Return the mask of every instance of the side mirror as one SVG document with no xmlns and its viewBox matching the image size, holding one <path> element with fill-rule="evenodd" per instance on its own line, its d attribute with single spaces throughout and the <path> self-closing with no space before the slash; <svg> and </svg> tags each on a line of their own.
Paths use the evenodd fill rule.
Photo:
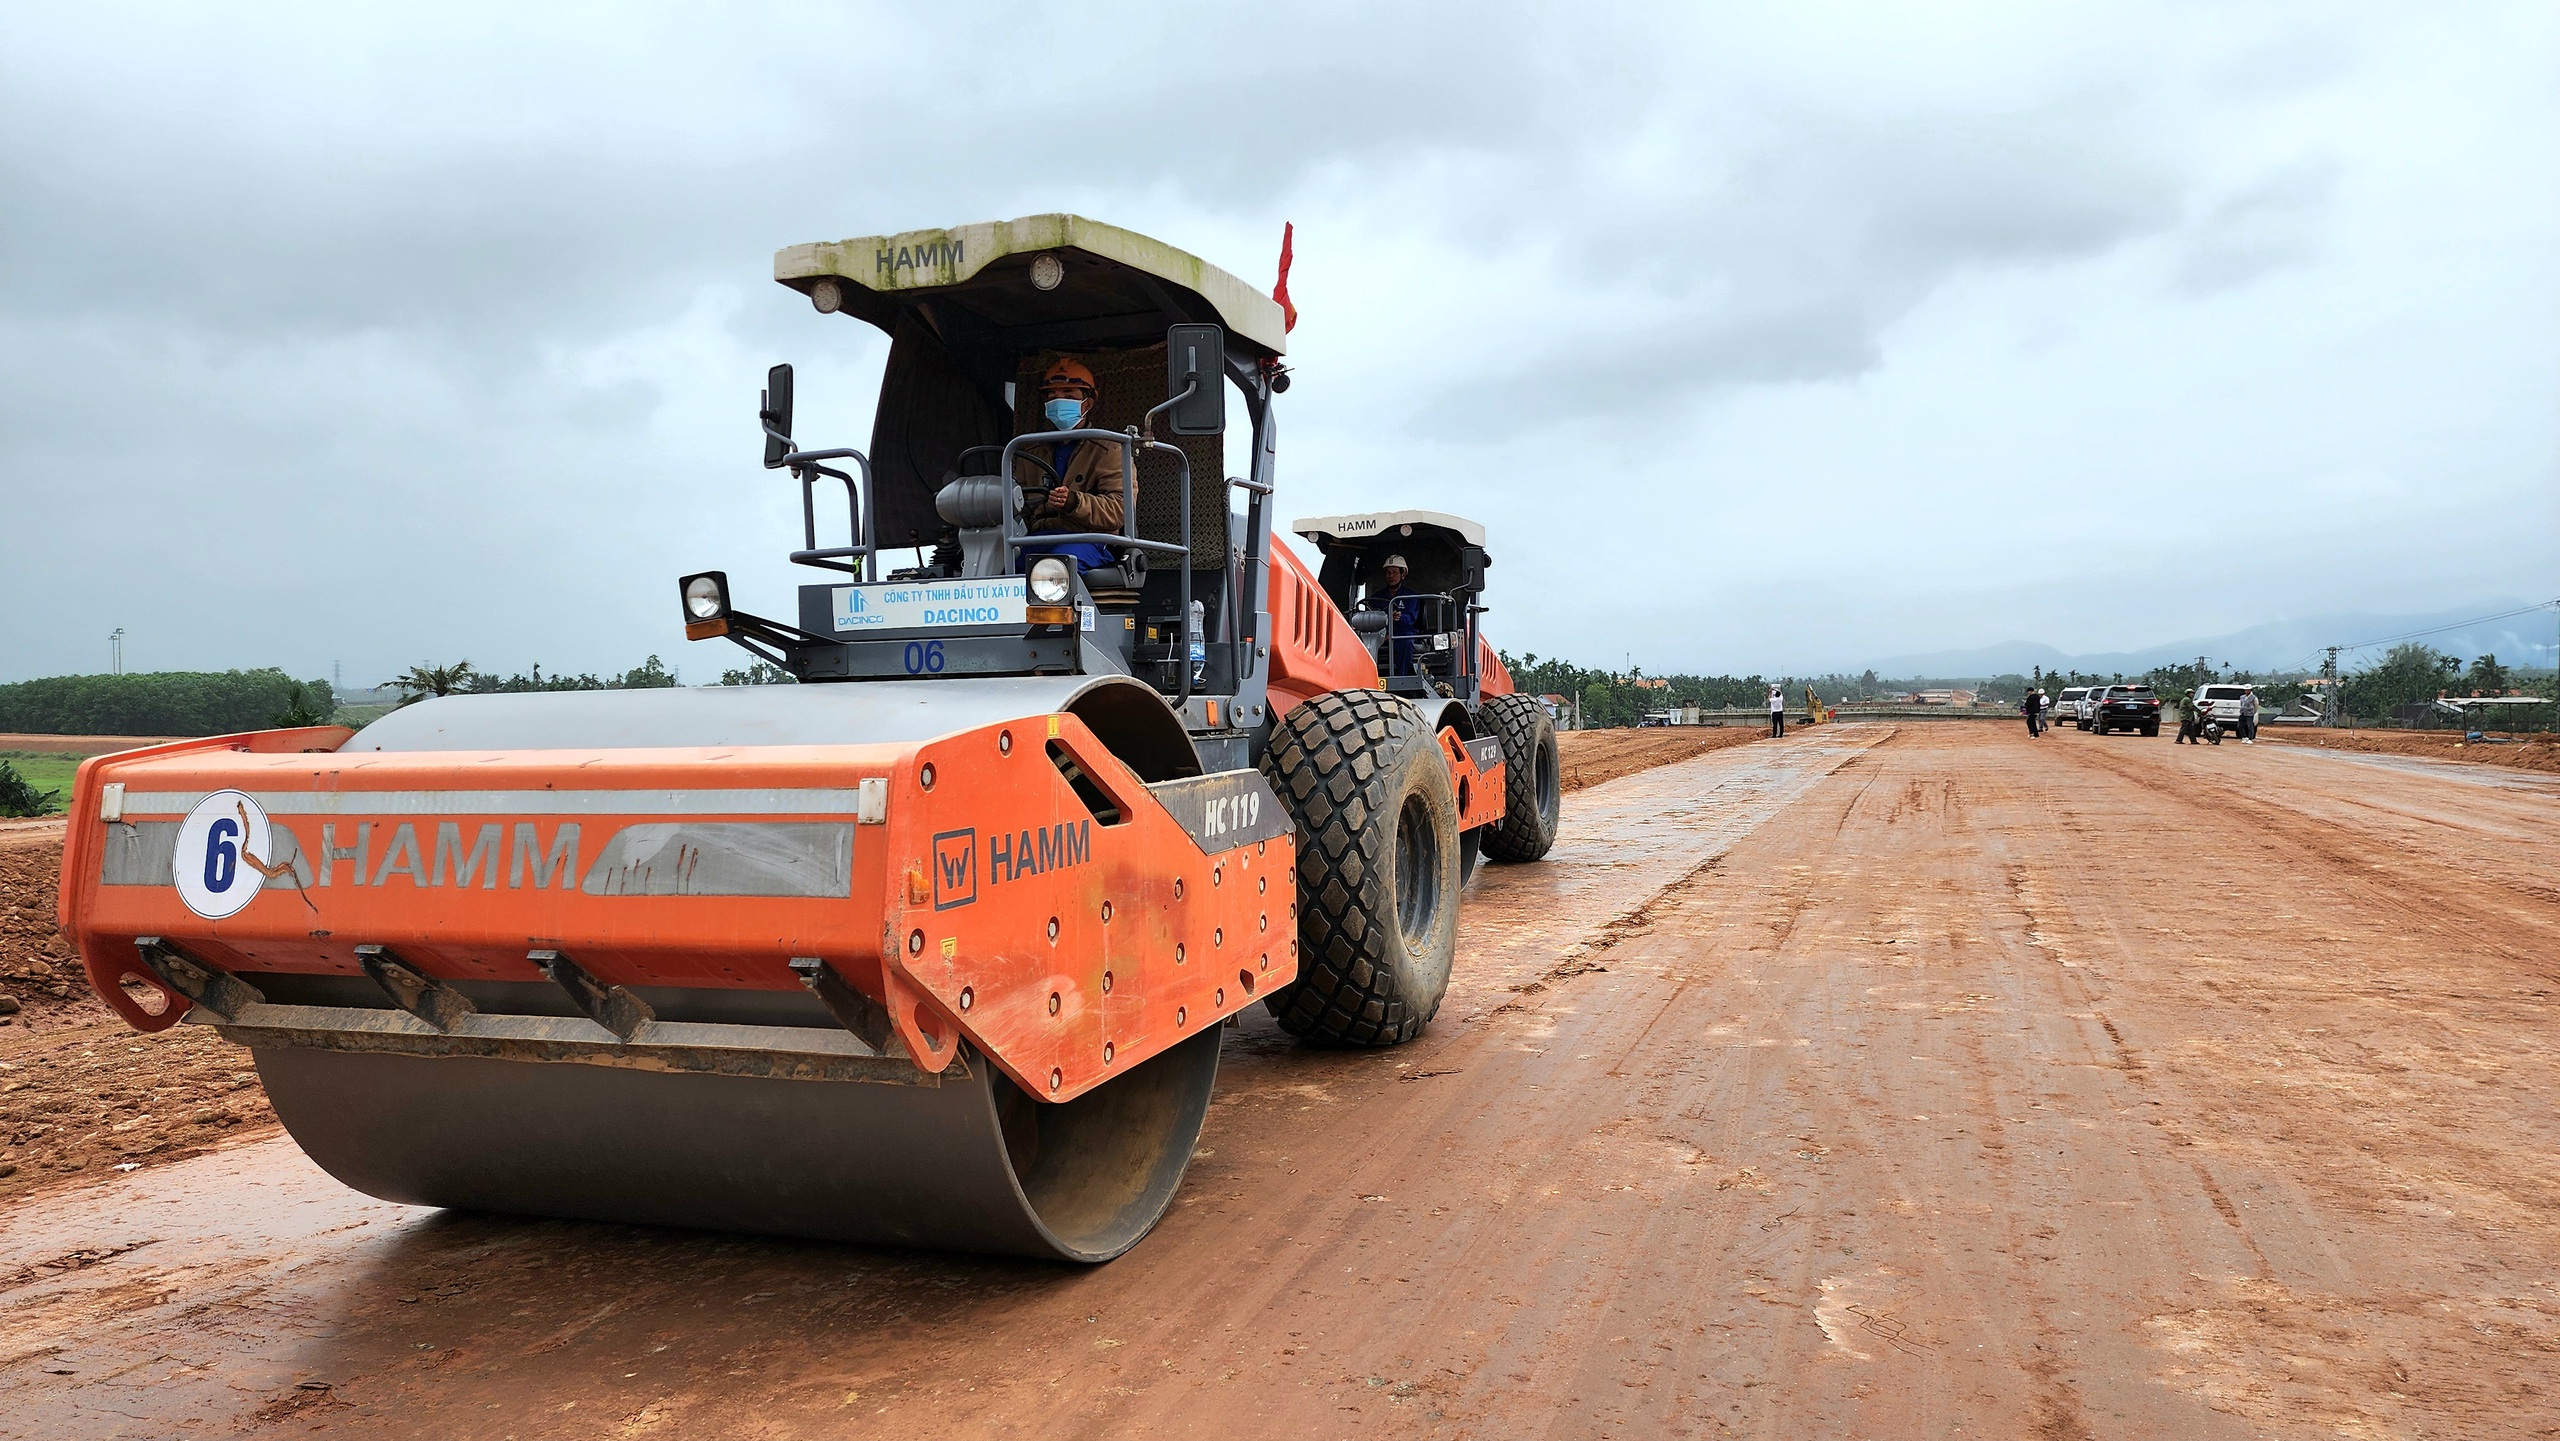
<svg viewBox="0 0 2560 1441">
<path fill-rule="evenodd" d="M 761 399 L 759 418 L 765 430 L 764 466 L 777 469 L 795 448 L 788 438 L 793 430 L 793 370 L 789 363 L 770 367 L 766 388 Z"/>
<path fill-rule="evenodd" d="M 1167 371 L 1168 397 L 1182 396 L 1186 388 L 1194 388 L 1189 397 L 1173 402 L 1167 419 L 1170 433 L 1181 436 L 1219 435 L 1224 432 L 1225 370 L 1222 327 L 1214 324 L 1183 324 L 1170 327 L 1167 333 L 1168 367 Z"/>
</svg>

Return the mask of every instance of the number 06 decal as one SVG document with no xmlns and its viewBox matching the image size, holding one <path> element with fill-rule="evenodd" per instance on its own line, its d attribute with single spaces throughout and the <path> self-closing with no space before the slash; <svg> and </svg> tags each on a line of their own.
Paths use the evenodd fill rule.
<svg viewBox="0 0 2560 1441">
<path fill-rule="evenodd" d="M 273 854 L 268 817 L 254 799 L 234 789 L 211 793 L 194 807 L 180 827 L 172 862 L 172 877 L 182 902 L 196 915 L 219 921 L 245 908 L 262 888 L 269 869 L 265 859 Z"/>
<path fill-rule="evenodd" d="M 907 674 L 938 674 L 944 669 L 945 661 L 943 646 L 939 640 L 922 642 L 910 641 L 905 645 L 903 655 L 904 668 Z"/>
</svg>

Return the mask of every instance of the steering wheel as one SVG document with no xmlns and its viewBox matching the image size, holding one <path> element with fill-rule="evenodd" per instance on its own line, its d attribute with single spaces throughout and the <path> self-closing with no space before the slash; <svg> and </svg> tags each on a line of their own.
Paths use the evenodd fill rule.
<svg viewBox="0 0 2560 1441">
<path fill-rule="evenodd" d="M 1027 527 L 1032 522 L 1038 507 L 1047 490 L 1064 485 L 1062 473 L 1053 464 L 1027 449 L 1017 451 L 1016 459 L 1029 461 L 1049 476 L 1045 485 L 1032 482 L 1021 482 L 1019 517 Z"/>
</svg>

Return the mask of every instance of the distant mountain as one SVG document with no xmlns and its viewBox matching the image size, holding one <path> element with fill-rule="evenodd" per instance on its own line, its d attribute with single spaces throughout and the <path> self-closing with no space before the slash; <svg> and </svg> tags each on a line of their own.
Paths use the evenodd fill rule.
<svg viewBox="0 0 2560 1441">
<path fill-rule="evenodd" d="M 2492 653 L 2511 664 L 2548 665 L 2554 640 L 2554 613 L 2547 608 L 2480 624 L 2465 624 L 2476 617 L 2521 609 L 2532 602 L 2502 597 L 2484 600 L 2451 610 L 2419 614 L 2352 613 L 2273 621 L 2221 636 L 2181 640 L 2127 652 L 2071 655 L 2048 645 L 2019 640 L 1968 649 L 1885 657 L 1870 664 L 1881 677 L 1986 677 L 2042 669 L 2128 675 L 2202 656 L 2218 666 L 2254 671 L 2317 666 L 2324 648 L 2405 636 L 2466 659 Z M 2351 670 L 2381 654 L 2378 648 L 2341 655 L 2341 668 Z"/>
</svg>

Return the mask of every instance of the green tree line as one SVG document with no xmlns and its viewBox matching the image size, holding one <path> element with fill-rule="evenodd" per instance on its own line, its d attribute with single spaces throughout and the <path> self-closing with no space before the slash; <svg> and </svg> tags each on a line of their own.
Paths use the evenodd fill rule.
<svg viewBox="0 0 2560 1441">
<path fill-rule="evenodd" d="M 48 677 L 0 686 L 0 733 L 197 736 L 224 734 L 294 724 L 322 724 L 337 706 L 328 681 L 298 681 L 278 668 L 213 673 L 173 672 Z"/>
<path fill-rule="evenodd" d="M 2342 706 L 2346 713 L 2360 720 L 2388 720 L 2399 706 L 2431 702 L 2439 697 L 2501 696 L 2517 690 L 2550 697 L 2553 689 L 2538 672 L 2530 675 L 2500 662 L 2494 654 L 2477 657 L 2466 665 L 2460 658 L 2417 642 L 2393 646 L 2382 658 L 2341 677 Z M 2487 723 L 2497 729 L 2549 729 L 2554 721 L 2550 707 L 2530 707 L 2487 718 Z"/>
<path fill-rule="evenodd" d="M 1757 708 L 1764 701 L 1769 680 L 1757 674 L 1746 676 L 1680 674 L 1648 678 L 1639 666 L 1622 675 L 1532 653 L 1516 656 L 1503 652 L 1500 657 L 1518 690 L 1533 695 L 1559 694 L 1580 703 L 1583 723 L 1588 729 L 1638 725 L 1648 712 L 1692 705 L 1711 709 L 1732 707 Z M 1801 703 L 1800 688 L 1789 682 L 1790 705 Z"/>
<path fill-rule="evenodd" d="M 326 680 L 297 680 L 276 667 L 222 672 L 169 672 L 51 677 L 0 685 L 0 733 L 199 736 L 328 723 L 339 716 L 339 699 Z M 391 682 L 407 703 L 432 696 L 582 690 L 666 688 L 680 685 L 678 673 L 653 654 L 627 671 L 606 674 L 547 672 L 538 663 L 523 673 L 483 672 L 466 660 L 444 665 L 418 664 Z M 790 674 L 761 661 L 722 675 L 723 685 L 791 683 Z M 344 718 L 357 724 L 379 711 L 358 707 Z"/>
<path fill-rule="evenodd" d="M 587 673 L 545 675 L 538 662 L 527 672 L 505 675 L 481 671 L 466 659 L 447 665 L 415 665 L 389 683 L 403 694 L 403 705 L 427 698 L 454 695 L 668 688 L 680 685 L 678 674 L 666 667 L 659 656 L 652 654 L 640 665 L 622 673 L 602 675 Z"/>
</svg>

